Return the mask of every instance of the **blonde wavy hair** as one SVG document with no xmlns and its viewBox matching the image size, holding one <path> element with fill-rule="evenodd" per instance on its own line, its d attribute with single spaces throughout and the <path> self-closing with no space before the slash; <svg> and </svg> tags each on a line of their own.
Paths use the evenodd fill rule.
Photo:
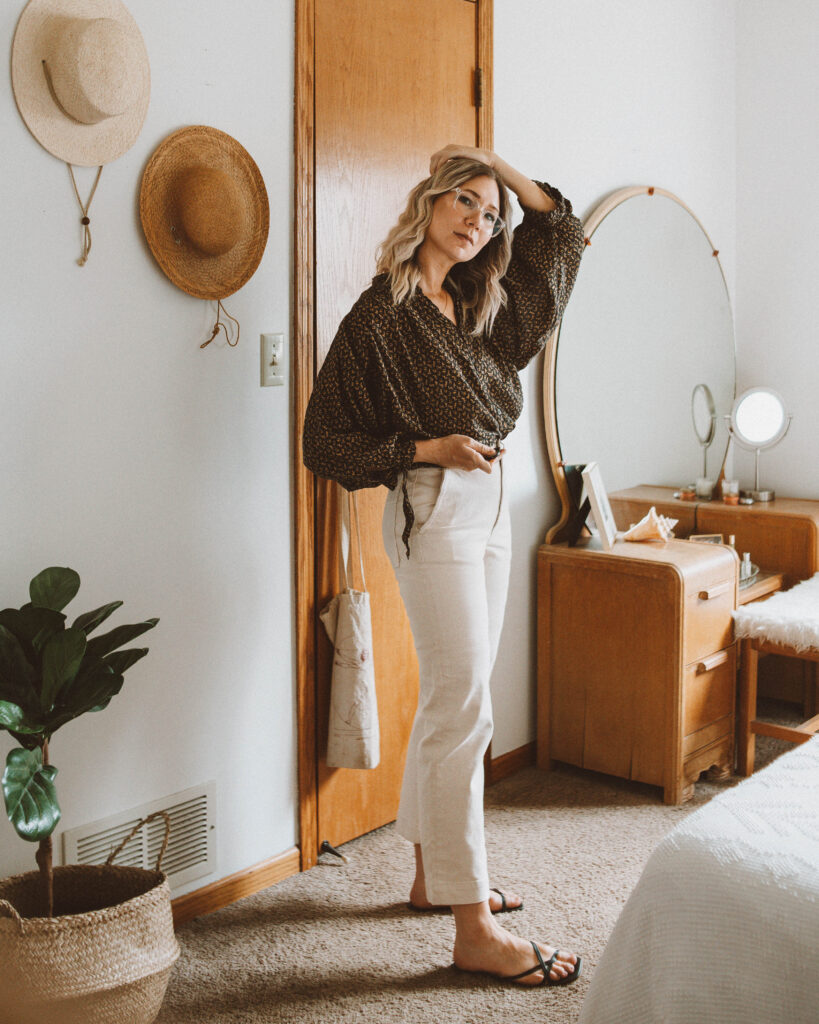
<svg viewBox="0 0 819 1024">
<path fill-rule="evenodd" d="M 483 163 L 469 158 L 457 157 L 446 161 L 434 174 L 420 182 L 409 194 L 407 204 L 399 219 L 377 251 L 377 272 L 387 274 L 393 301 L 396 305 L 412 297 L 420 283 L 421 275 L 416 256 L 432 219 L 434 202 L 440 196 L 478 176 L 487 176 L 496 181 L 499 193 L 499 215 L 503 222 L 503 229 L 490 240 L 473 259 L 453 266 L 444 280 L 461 299 L 465 313 L 472 325 L 472 334 L 477 335 L 491 331 L 495 317 L 507 298 L 501 282 L 511 257 L 510 199 L 505 185 L 495 170 Z"/>
</svg>

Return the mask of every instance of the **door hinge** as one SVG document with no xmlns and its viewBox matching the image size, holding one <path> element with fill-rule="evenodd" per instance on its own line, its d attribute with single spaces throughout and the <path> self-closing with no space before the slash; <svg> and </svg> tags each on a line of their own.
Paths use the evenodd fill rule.
<svg viewBox="0 0 819 1024">
<path fill-rule="evenodd" d="M 483 93 L 482 68 L 476 68 L 474 72 L 474 106 L 479 109 L 483 104 Z"/>
</svg>

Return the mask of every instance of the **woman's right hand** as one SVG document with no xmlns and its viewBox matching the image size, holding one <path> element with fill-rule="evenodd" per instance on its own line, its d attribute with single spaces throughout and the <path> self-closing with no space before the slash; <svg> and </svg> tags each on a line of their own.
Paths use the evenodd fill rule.
<svg viewBox="0 0 819 1024">
<path fill-rule="evenodd" d="M 470 471 L 479 469 L 491 474 L 492 465 L 490 460 L 496 456 L 496 450 L 465 435 L 454 434 L 428 440 L 415 441 L 415 462 L 429 463 L 448 468 L 455 468 Z"/>
</svg>

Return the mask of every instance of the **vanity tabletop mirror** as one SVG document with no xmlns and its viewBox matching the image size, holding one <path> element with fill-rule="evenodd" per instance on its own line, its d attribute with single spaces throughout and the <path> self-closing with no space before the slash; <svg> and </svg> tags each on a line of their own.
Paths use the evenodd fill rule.
<svg viewBox="0 0 819 1024">
<path fill-rule="evenodd" d="M 736 393 L 736 363 L 731 307 L 718 252 L 696 215 L 676 195 L 659 187 L 635 186 L 610 194 L 585 221 L 587 245 L 575 289 L 559 330 L 546 347 L 544 401 L 547 448 L 562 511 L 538 552 L 538 764 L 547 769 L 557 760 L 662 787 L 666 803 L 687 800 L 701 771 L 731 772 L 734 758 L 736 659 L 731 612 L 739 605 L 819 571 L 819 502 L 782 499 L 747 506 L 716 501 L 728 450 L 730 416 Z M 625 530 L 655 506 L 658 513 L 678 520 L 674 540 L 657 543 L 615 543 L 609 551 L 581 528 L 579 480 L 584 465 L 598 462 L 618 529 Z M 746 551 L 763 570 L 751 588 L 740 588 L 740 553 Z M 715 543 L 691 543 L 691 534 L 712 534 Z M 682 487 L 692 500 L 681 500 Z"/>
</svg>

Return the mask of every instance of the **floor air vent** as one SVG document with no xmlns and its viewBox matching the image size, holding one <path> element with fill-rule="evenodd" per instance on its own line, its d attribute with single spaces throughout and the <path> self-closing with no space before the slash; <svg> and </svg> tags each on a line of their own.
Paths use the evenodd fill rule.
<svg viewBox="0 0 819 1024">
<path fill-rule="evenodd" d="M 63 832 L 63 864 L 102 864 L 142 818 L 162 809 L 168 813 L 171 823 L 170 840 L 162 862 L 162 868 L 167 875 L 172 890 L 215 871 L 215 823 L 214 782 L 160 799 L 114 816 Z M 155 867 L 165 832 L 165 822 L 161 818 L 153 821 L 134 836 L 116 858 L 116 864 L 146 868 Z"/>
</svg>

